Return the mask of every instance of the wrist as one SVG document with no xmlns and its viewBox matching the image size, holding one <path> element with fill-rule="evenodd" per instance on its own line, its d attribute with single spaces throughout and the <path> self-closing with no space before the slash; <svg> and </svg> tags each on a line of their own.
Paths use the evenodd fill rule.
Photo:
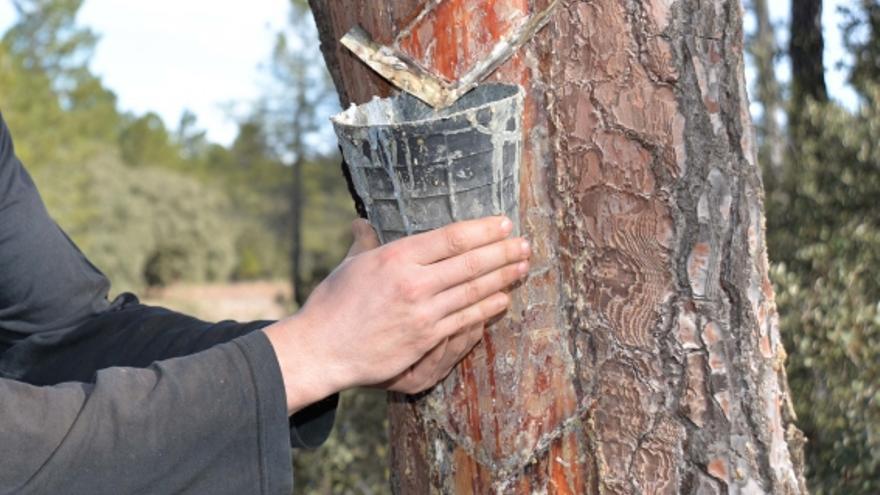
<svg viewBox="0 0 880 495">
<path fill-rule="evenodd" d="M 334 362 L 324 351 L 315 335 L 314 328 L 306 323 L 298 314 L 277 322 L 263 329 L 275 352 L 282 375 L 288 411 L 290 415 L 307 406 L 343 390 L 345 386 L 342 380 L 336 378 L 339 374 Z"/>
</svg>

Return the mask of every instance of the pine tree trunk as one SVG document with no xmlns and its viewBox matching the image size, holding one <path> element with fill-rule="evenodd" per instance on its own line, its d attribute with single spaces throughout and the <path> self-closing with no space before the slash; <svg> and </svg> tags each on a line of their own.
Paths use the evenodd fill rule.
<svg viewBox="0 0 880 495">
<path fill-rule="evenodd" d="M 741 10 L 738 0 L 645 0 L 564 1 L 547 27 L 495 74 L 493 79 L 521 84 L 527 91 L 523 124 L 526 143 L 520 190 L 521 228 L 535 245 L 531 278 L 513 293 L 514 305 L 505 318 L 490 325 L 483 342 L 441 385 L 422 397 L 391 397 L 392 483 L 396 494 L 445 493 L 804 493 L 800 434 L 793 422 L 764 244 L 762 184 L 756 160 L 744 80 Z M 431 68 L 453 79 L 482 57 L 511 24 L 546 5 L 546 1 L 506 0 L 311 0 L 327 61 L 344 105 L 391 93 L 392 89 L 335 42 L 356 22 L 383 44 L 394 42 Z"/>
</svg>

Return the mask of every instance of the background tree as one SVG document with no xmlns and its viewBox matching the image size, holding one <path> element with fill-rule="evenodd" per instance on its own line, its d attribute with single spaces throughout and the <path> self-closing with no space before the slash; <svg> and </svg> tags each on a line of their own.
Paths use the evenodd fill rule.
<svg viewBox="0 0 880 495">
<path fill-rule="evenodd" d="M 321 228 L 307 234 L 302 257 L 311 279 L 329 270 L 342 257 L 350 210 L 343 180 L 327 181 L 334 173 L 324 173 L 306 121 L 318 119 L 311 104 L 318 101 L 313 95 L 327 92 L 328 81 L 308 75 L 298 87 L 307 86 L 306 105 L 295 105 L 295 88 L 284 85 L 301 76 L 287 58 L 301 52 L 282 37 L 274 54 L 267 54 L 276 76 L 289 75 L 267 91 L 266 100 L 243 117 L 237 139 L 229 148 L 208 142 L 193 115 L 185 110 L 176 129 L 169 127 L 156 113 L 124 114 L 117 109 L 115 95 L 90 71 L 89 62 L 99 37 L 75 20 L 83 0 L 15 0 L 17 21 L 0 40 L 0 108 L 14 135 L 18 154 L 35 176 L 52 213 L 114 283 L 114 291 L 141 289 L 152 284 L 289 277 L 291 237 L 290 202 L 304 194 L 292 195 L 291 161 L 301 156 L 299 169 L 315 169 L 300 184 L 308 184 L 305 191 L 315 196 L 315 206 L 305 205 L 302 212 L 308 221 L 320 222 Z M 216 252 L 205 247 L 208 228 L 216 228 Z M 311 74 L 324 69 L 300 62 Z M 167 210 L 158 201 L 175 205 L 177 214 Z M 302 118 L 283 113 L 296 107 Z M 291 140 L 295 136 L 307 136 L 305 141 Z M 301 14 L 290 19 L 302 24 Z M 178 212 L 191 212 L 187 219 Z"/>
<path fill-rule="evenodd" d="M 844 45 L 854 59 L 850 79 L 851 83 L 863 93 L 869 92 L 880 80 L 880 3 L 876 0 L 859 0 L 852 6 L 844 6 L 842 9 L 847 19 L 844 25 Z"/>
<path fill-rule="evenodd" d="M 793 108 L 798 109 L 807 97 L 817 101 L 824 101 L 828 99 L 824 70 L 824 39 L 821 22 L 822 16 L 822 0 L 799 0 L 791 2 L 791 32 L 789 44 L 789 53 L 791 61 L 792 75 L 792 99 L 794 103 Z"/>
<path fill-rule="evenodd" d="M 800 438 L 789 409 L 781 346 L 764 250 L 761 182 L 752 144 L 743 77 L 743 49 L 739 1 L 639 3 L 607 0 L 563 3 L 546 30 L 496 73 L 495 79 L 523 84 L 527 93 L 524 115 L 525 157 L 521 188 L 521 227 L 534 243 L 533 274 L 515 294 L 512 311 L 489 329 L 482 344 L 443 383 L 426 396 L 391 398 L 392 486 L 398 493 L 603 493 L 721 493 L 738 490 L 802 494 Z M 344 106 L 392 90 L 335 42 L 353 24 L 360 23 L 382 43 L 396 42 L 415 58 L 454 79 L 487 52 L 502 33 L 531 10 L 525 1 L 463 1 L 312 1 L 326 58 Z"/>
<path fill-rule="evenodd" d="M 761 115 L 756 120 L 756 128 L 759 141 L 759 158 L 765 169 L 765 181 L 775 179 L 775 175 L 780 172 L 785 151 L 785 140 L 782 126 L 779 120 L 780 112 L 784 109 L 782 89 L 776 74 L 776 64 L 779 54 L 774 28 L 771 21 L 767 0 L 752 0 L 748 4 L 755 19 L 756 28 L 754 32 L 747 36 L 747 51 L 750 55 L 757 75 L 753 92 L 755 99 L 761 106 Z"/>
<path fill-rule="evenodd" d="M 322 152 L 317 148 L 318 133 L 327 127 L 325 120 L 331 111 L 336 108 L 332 99 L 329 77 L 317 51 L 313 49 L 317 36 L 314 22 L 308 12 L 308 6 L 305 0 L 290 0 L 289 26 L 285 31 L 277 34 L 270 71 L 275 81 L 275 87 L 263 102 L 272 142 L 278 153 L 289 165 L 293 175 L 290 193 L 290 217 L 292 222 L 291 255 L 291 275 L 295 300 L 298 305 L 303 305 L 312 286 L 323 277 L 305 273 L 309 266 L 303 256 L 304 245 L 303 219 L 307 201 L 315 198 L 306 191 L 304 170 L 309 162 L 320 161 Z"/>
<path fill-rule="evenodd" d="M 812 2 L 792 2 L 792 9 L 807 9 L 791 18 L 792 39 L 808 39 L 813 48 L 807 60 L 798 62 L 792 52 L 792 93 L 788 103 L 790 124 L 786 130 L 791 144 L 783 160 L 782 181 L 768 183 L 768 244 L 778 291 L 782 333 L 790 353 L 788 370 L 799 422 L 809 440 L 806 446 L 807 477 L 814 494 L 873 494 L 880 491 L 880 372 L 876 359 L 880 337 L 880 285 L 880 264 L 877 259 L 880 219 L 875 201 L 880 193 L 880 156 L 877 145 L 880 121 L 878 93 L 880 31 L 876 28 L 880 2 L 869 0 L 854 3 L 845 9 L 844 41 L 854 59 L 849 76 L 859 96 L 859 107 L 853 112 L 823 97 L 824 78 L 818 39 L 820 27 L 814 22 L 818 14 Z M 806 62 L 807 70 L 794 67 Z"/>
</svg>

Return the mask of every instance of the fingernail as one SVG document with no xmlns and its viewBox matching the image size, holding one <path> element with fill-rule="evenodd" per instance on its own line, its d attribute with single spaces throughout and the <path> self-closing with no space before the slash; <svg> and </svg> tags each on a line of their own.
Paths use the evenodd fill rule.
<svg viewBox="0 0 880 495">
<path fill-rule="evenodd" d="M 521 251 L 524 256 L 529 256 L 531 253 L 530 243 L 528 241 L 524 240 L 521 243 Z"/>
<path fill-rule="evenodd" d="M 521 276 L 525 276 L 528 272 L 529 268 L 529 263 L 527 262 L 522 262 L 517 265 L 517 268 Z"/>
<path fill-rule="evenodd" d="M 500 225 L 501 229 L 504 233 L 508 233 L 513 230 L 512 229 L 513 225 L 510 219 L 506 217 L 503 217 Z"/>
</svg>

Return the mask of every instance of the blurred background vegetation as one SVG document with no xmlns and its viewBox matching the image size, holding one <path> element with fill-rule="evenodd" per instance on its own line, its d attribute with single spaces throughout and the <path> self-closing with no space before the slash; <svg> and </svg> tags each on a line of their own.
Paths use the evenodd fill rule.
<svg viewBox="0 0 880 495">
<path fill-rule="evenodd" d="M 767 0 L 751 0 L 748 6 L 756 20 L 747 46 L 755 76 L 752 98 L 762 109 L 756 120 L 766 193 L 767 237 L 783 337 L 789 354 L 787 367 L 799 423 L 808 438 L 806 453 L 808 481 L 813 494 L 880 494 L 880 0 L 852 0 L 842 11 L 844 22 L 840 30 L 849 61 L 842 62 L 858 100 L 854 108 L 846 108 L 829 96 L 823 61 L 824 37 L 821 0 L 793 0 L 789 26 L 770 23 Z M 790 68 L 790 79 L 783 83 L 775 76 L 780 63 Z"/>
<path fill-rule="evenodd" d="M 0 40 L 0 109 L 12 129 L 18 153 L 33 174 L 54 217 L 113 282 L 114 292 L 139 291 L 184 283 L 266 280 L 295 281 L 293 299 L 300 300 L 340 260 L 349 242 L 348 223 L 355 215 L 335 156 L 316 144 L 337 102 L 318 50 L 315 30 L 304 1 L 291 0 L 289 26 L 277 35 L 274 50 L 266 54 L 273 83 L 239 122 L 237 137 L 226 147 L 209 141 L 194 115 L 186 111 L 172 127 L 154 113 L 136 114 L 119 110 L 115 94 L 88 67 L 99 36 L 75 21 L 83 0 L 12 0 L 19 18 Z M 853 0 L 845 10 L 839 32 L 850 57 L 844 65 L 859 101 L 848 107 L 829 97 L 823 62 L 822 0 L 793 0 L 788 23 L 772 23 L 767 0 L 746 0 L 749 17 L 747 52 L 766 192 L 768 242 L 782 330 L 789 353 L 788 371 L 800 425 L 810 439 L 806 449 L 810 487 L 815 494 L 880 494 L 880 140 L 880 0 Z M 336 431 L 325 448 L 296 454 L 297 493 L 386 493 L 387 481 L 384 395 L 373 390 L 345 394 Z"/>
<path fill-rule="evenodd" d="M 34 176 L 52 214 L 96 264 L 112 279 L 115 292 L 186 282 L 268 279 L 289 279 L 296 270 L 305 291 L 331 269 L 347 249 L 347 226 L 353 216 L 350 199 L 339 172 L 339 159 L 308 143 L 310 136 L 322 125 L 337 102 L 316 49 L 305 51 L 291 48 L 291 32 L 308 37 L 309 18 L 302 4 L 293 4 L 289 30 L 278 33 L 273 53 L 267 53 L 269 71 L 274 83 L 239 123 L 238 135 L 229 147 L 208 142 L 193 113 L 185 111 L 173 128 L 154 113 L 139 115 L 119 111 L 115 95 L 88 67 L 99 36 L 75 21 L 84 0 L 13 0 L 19 18 L 0 40 L 0 106 L 13 133 L 18 154 Z M 302 231 L 292 218 L 301 217 L 310 228 Z M 301 250 L 294 264 L 294 248 Z"/>
<path fill-rule="evenodd" d="M 319 141 L 339 103 L 318 49 L 316 31 L 305 1 L 291 1 L 288 26 L 278 34 L 264 64 L 271 83 L 238 124 L 237 136 L 228 147 L 209 142 L 194 115 L 187 111 L 171 127 L 155 113 L 136 114 L 119 110 L 115 95 L 89 67 L 99 36 L 75 20 L 84 0 L 12 0 L 18 19 L 0 38 L 0 109 L 13 134 L 17 153 L 33 176 L 52 215 L 88 256 L 112 281 L 114 295 L 127 290 L 148 295 L 149 300 L 192 312 L 206 306 L 193 299 L 253 298 L 255 290 L 265 294 L 264 285 L 242 284 L 250 293 L 199 285 L 174 300 L 163 299 L 173 286 L 273 280 L 294 285 L 294 291 L 279 291 L 292 299 L 281 304 L 288 314 L 343 257 L 351 242 L 349 224 L 356 214 L 340 169 L 340 158 Z M 312 452 L 296 452 L 296 494 L 354 493 L 386 493 L 387 483 L 384 392 L 357 391 L 344 394 L 334 435 L 325 447 Z M 229 318 L 229 308 L 220 303 L 197 314 L 205 318 Z"/>
</svg>

